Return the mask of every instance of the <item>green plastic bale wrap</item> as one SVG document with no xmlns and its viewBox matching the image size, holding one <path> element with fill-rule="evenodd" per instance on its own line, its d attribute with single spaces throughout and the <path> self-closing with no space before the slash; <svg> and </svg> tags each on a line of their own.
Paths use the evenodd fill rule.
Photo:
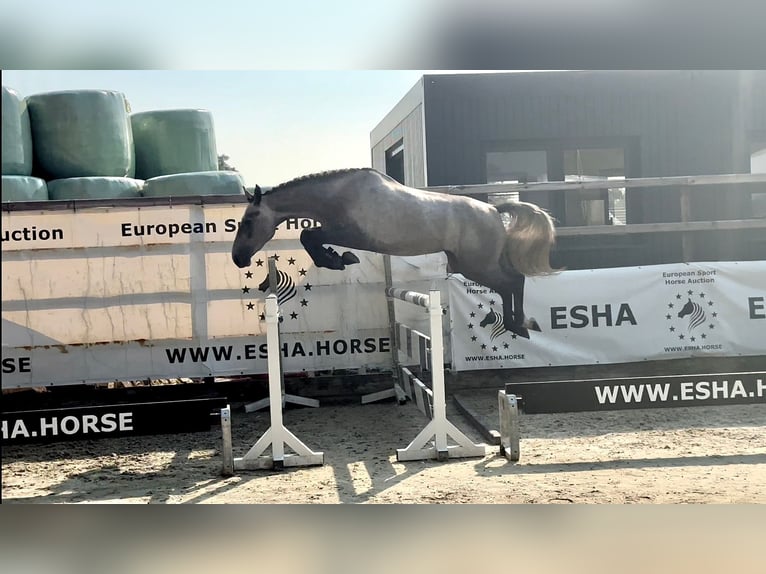
<svg viewBox="0 0 766 574">
<path fill-rule="evenodd" d="M 12 175 L 27 176 L 31 175 L 33 166 L 31 126 L 26 101 L 14 90 L 2 85 L 2 175 Z"/>
<path fill-rule="evenodd" d="M 142 195 L 149 197 L 197 196 L 212 195 L 230 195 L 243 194 L 243 181 L 239 173 L 231 171 L 210 171 L 162 176 L 146 180 Z"/>
<path fill-rule="evenodd" d="M 39 178 L 24 176 L 10 176 L 2 175 L 2 202 L 30 201 L 45 201 L 49 199 L 47 186 L 45 181 Z"/>
<path fill-rule="evenodd" d="M 35 168 L 46 175 L 47 180 L 77 177 L 133 177 L 135 173 L 135 159 L 132 132 L 128 111 L 128 102 L 121 92 L 98 90 L 76 90 L 38 94 L 27 97 L 34 148 Z"/>
<path fill-rule="evenodd" d="M 135 145 L 136 161 L 136 177 L 147 179 L 165 175 L 195 172 L 215 171 L 218 167 L 217 152 L 212 114 L 208 110 L 190 109 L 163 110 L 135 113 L 131 115 L 131 121 Z"/>
<path fill-rule="evenodd" d="M 48 182 L 48 192 L 50 200 L 93 199 L 108 199 L 140 197 L 144 182 L 137 179 L 113 177 L 84 177 L 80 178 L 69 178 L 55 180 Z"/>
</svg>

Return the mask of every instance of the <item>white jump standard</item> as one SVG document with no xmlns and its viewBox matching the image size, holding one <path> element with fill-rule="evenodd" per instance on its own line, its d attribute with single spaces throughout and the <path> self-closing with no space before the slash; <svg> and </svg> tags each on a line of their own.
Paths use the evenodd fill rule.
<svg viewBox="0 0 766 574">
<path fill-rule="evenodd" d="M 442 319 L 442 311 L 439 289 L 430 290 L 429 295 L 393 288 L 386 288 L 387 297 L 396 298 L 428 309 L 430 338 L 412 330 L 416 336 L 430 340 L 430 351 L 425 344 L 418 347 L 431 355 L 432 388 L 428 390 L 424 383 L 412 375 L 410 370 L 400 365 L 397 359 L 395 366 L 395 376 L 401 381 L 409 381 L 402 390 L 410 398 L 416 400 L 422 412 L 431 419 L 423 429 L 405 449 L 397 449 L 397 460 L 404 461 L 435 459 L 442 461 L 452 458 L 484 457 L 486 453 L 486 445 L 473 443 L 468 437 L 447 419 L 444 377 Z M 421 353 L 420 362 L 429 361 Z M 432 404 L 428 409 L 428 398 Z M 453 439 L 453 443 L 449 445 L 449 438 Z"/>
<path fill-rule="evenodd" d="M 281 469 L 287 467 L 324 465 L 324 454 L 310 449 L 284 426 L 282 414 L 282 376 L 279 337 L 279 312 L 276 294 L 272 294 L 266 297 L 265 317 L 267 328 L 268 370 L 271 426 L 242 458 L 234 458 L 234 470 Z M 285 453 L 285 445 L 290 447 L 295 453 Z M 271 456 L 262 454 L 271 446 Z"/>
</svg>

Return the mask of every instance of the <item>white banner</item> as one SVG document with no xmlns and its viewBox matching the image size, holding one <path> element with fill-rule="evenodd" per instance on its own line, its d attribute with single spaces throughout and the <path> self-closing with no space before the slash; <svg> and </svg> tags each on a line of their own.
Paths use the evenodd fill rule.
<svg viewBox="0 0 766 574">
<path fill-rule="evenodd" d="M 527 279 L 525 291 L 525 313 L 539 322 L 542 332 L 532 332 L 529 340 L 514 335 L 502 328 L 502 301 L 498 295 L 457 275 L 449 277 L 453 369 L 460 370 L 615 363 L 685 357 L 712 356 L 766 355 L 766 261 L 697 263 L 563 272 L 553 276 Z"/>
<path fill-rule="evenodd" d="M 280 276 L 284 368 L 289 372 L 387 367 L 391 363 L 382 255 L 358 251 L 361 262 L 341 272 L 316 268 L 298 240 L 302 229 L 316 225 L 309 219 L 286 220 L 249 269 L 238 269 L 231 260 L 230 249 L 245 204 L 232 205 L 86 209 L 76 212 L 7 212 L 2 215 L 2 388 L 97 381 L 266 373 L 264 309 L 269 257 L 275 255 Z"/>
</svg>

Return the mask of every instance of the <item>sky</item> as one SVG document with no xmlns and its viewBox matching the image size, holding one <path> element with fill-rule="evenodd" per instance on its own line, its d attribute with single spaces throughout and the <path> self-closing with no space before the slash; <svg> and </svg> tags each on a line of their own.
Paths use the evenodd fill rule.
<svg viewBox="0 0 766 574">
<path fill-rule="evenodd" d="M 96 89 L 115 90 L 125 94 L 134 113 L 162 109 L 196 108 L 210 110 L 213 116 L 218 154 L 228 155 L 230 164 L 243 174 L 246 185 L 272 186 L 299 176 L 331 169 L 370 166 L 370 132 L 422 76 L 423 72 L 414 70 L 270 71 L 97 71 L 44 70 L 22 71 L 3 71 L 3 85 L 14 89 L 22 96 L 61 90 Z"/>
</svg>

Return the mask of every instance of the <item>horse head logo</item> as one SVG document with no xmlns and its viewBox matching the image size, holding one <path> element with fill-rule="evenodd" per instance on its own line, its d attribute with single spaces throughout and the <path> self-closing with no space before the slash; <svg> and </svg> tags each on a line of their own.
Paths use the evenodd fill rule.
<svg viewBox="0 0 766 574">
<path fill-rule="evenodd" d="M 678 314 L 679 319 L 688 316 L 689 316 L 689 320 L 688 331 L 690 332 L 695 328 L 705 322 L 706 316 L 702 307 L 697 303 L 691 301 L 689 298 L 687 302 Z"/>
<path fill-rule="evenodd" d="M 277 288 L 277 293 L 278 304 L 282 305 L 296 296 L 297 293 L 294 281 L 292 279 L 288 274 L 280 270 L 277 270 L 278 277 Z M 262 292 L 270 291 L 269 278 L 268 273 L 258 288 Z"/>
<path fill-rule="evenodd" d="M 495 311 L 490 308 L 489 312 L 485 316 L 480 323 L 480 327 L 484 327 L 491 326 L 490 340 L 493 340 L 498 337 L 507 332 L 504 326 L 502 314 Z"/>
</svg>

